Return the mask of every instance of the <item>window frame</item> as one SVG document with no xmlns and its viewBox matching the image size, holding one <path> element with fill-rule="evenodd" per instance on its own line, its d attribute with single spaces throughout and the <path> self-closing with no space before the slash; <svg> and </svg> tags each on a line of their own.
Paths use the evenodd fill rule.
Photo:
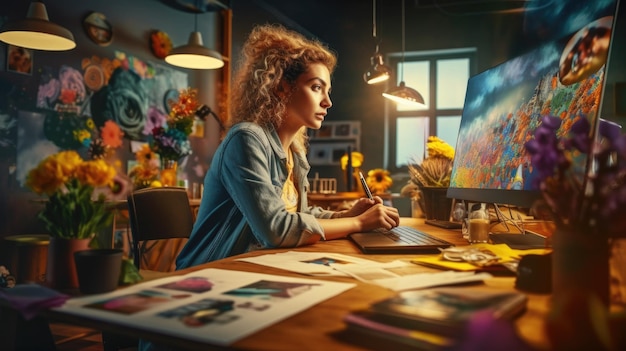
<svg viewBox="0 0 626 351">
<path fill-rule="evenodd" d="M 444 60 L 465 58 L 469 59 L 469 78 L 477 73 L 476 64 L 476 60 L 477 52 L 476 48 L 461 48 L 459 49 L 453 49 L 409 52 L 388 54 L 386 60 L 391 67 L 395 67 L 393 76 L 389 81 L 387 89 L 398 84 L 396 82 L 399 78 L 400 71 L 399 64 L 403 62 L 407 63 L 414 61 L 429 61 L 429 68 L 430 76 L 429 87 L 430 91 L 428 104 L 429 108 L 422 110 L 412 110 L 398 111 L 395 106 L 395 103 L 385 99 L 385 144 L 384 167 L 392 173 L 409 171 L 406 166 L 400 167 L 396 166 L 396 160 L 397 119 L 403 117 L 427 117 L 429 128 L 428 135 L 436 135 L 437 125 L 437 117 L 454 116 L 462 116 L 462 107 L 458 109 L 436 109 L 436 104 L 437 92 L 436 88 L 437 76 L 437 61 Z M 406 72 L 401 73 L 406 77 Z"/>
</svg>

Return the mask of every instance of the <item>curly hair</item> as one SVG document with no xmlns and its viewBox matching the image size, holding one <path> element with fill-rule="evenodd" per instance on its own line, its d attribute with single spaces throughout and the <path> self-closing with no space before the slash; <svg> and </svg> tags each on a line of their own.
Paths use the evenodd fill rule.
<svg viewBox="0 0 626 351">
<path fill-rule="evenodd" d="M 253 122 L 266 127 L 279 128 L 285 116 L 286 106 L 290 97 L 290 93 L 278 94 L 282 80 L 292 87 L 300 75 L 305 72 L 311 64 L 320 63 L 326 66 L 332 75 L 337 62 L 336 55 L 322 43 L 317 40 L 308 39 L 299 33 L 287 29 L 280 25 L 274 24 L 258 25 L 252 30 L 242 49 L 239 61 L 239 68 L 233 83 L 232 106 L 232 115 L 229 121 L 229 126 L 244 121 Z M 297 138 L 296 148 L 302 150 L 306 141 L 305 128 L 302 128 L 302 137 Z"/>
</svg>

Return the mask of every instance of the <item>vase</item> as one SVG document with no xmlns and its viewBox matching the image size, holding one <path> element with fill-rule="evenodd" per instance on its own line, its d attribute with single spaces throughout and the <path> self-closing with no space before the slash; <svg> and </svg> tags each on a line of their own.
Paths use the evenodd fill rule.
<svg viewBox="0 0 626 351">
<path fill-rule="evenodd" d="M 586 228 L 558 227 L 552 235 L 552 294 L 548 318 L 546 322 L 547 334 L 553 349 L 558 350 L 571 350 L 576 349 L 597 350 L 606 348 L 606 336 L 601 335 L 608 330 L 609 302 L 610 283 L 609 278 L 610 247 L 608 239 L 601 231 Z"/>
<path fill-rule="evenodd" d="M 164 159 L 161 163 L 160 179 L 162 186 L 177 186 L 177 161 L 168 159 Z"/>
<path fill-rule="evenodd" d="M 427 220 L 433 220 L 431 219 L 448 221 L 450 218 L 452 203 L 452 199 L 447 197 L 447 187 L 421 187 L 420 190 L 422 194 L 422 199 L 424 207 L 424 212 Z"/>
<path fill-rule="evenodd" d="M 89 249 L 91 238 L 81 239 L 70 239 L 55 237 L 51 237 L 49 243 L 48 247 L 46 271 L 46 285 L 52 289 L 61 290 L 77 289 L 79 287 L 78 280 L 74 258 L 74 252 Z"/>
</svg>

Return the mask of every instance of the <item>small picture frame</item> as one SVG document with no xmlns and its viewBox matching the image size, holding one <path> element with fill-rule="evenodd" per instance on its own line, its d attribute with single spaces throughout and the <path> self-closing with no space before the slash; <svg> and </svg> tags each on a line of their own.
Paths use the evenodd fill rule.
<svg viewBox="0 0 626 351">
<path fill-rule="evenodd" d="M 332 163 L 332 152 L 331 145 L 324 143 L 319 143 L 315 144 L 311 144 L 308 153 L 308 160 L 311 165 L 327 165 Z"/>
<path fill-rule="evenodd" d="M 352 136 L 352 127 L 350 123 L 339 123 L 334 126 L 334 137 L 342 138 L 343 137 L 348 137 Z"/>
<path fill-rule="evenodd" d="M 98 12 L 93 12 L 86 16 L 83 22 L 84 29 L 88 37 L 95 43 L 101 46 L 108 46 L 112 42 L 113 36 L 112 26 L 111 25 L 103 14 Z"/>
<path fill-rule="evenodd" d="M 34 50 L 17 46 L 11 45 L 9 44 L 7 48 L 7 71 L 22 74 L 28 75 L 32 75 L 33 66 L 34 58 Z"/>
</svg>

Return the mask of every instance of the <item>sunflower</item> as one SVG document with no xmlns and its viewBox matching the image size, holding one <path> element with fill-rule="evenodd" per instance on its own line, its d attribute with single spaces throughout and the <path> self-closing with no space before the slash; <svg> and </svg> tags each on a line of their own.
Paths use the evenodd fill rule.
<svg viewBox="0 0 626 351">
<path fill-rule="evenodd" d="M 138 163 L 142 164 L 144 163 L 148 163 L 152 164 L 156 166 L 158 164 L 157 159 L 157 155 L 152 150 L 148 144 L 143 144 L 141 148 L 135 153 L 135 157 L 136 157 Z"/>
<path fill-rule="evenodd" d="M 377 194 L 385 193 L 392 185 L 393 181 L 390 175 L 389 171 L 379 168 L 368 171 L 366 182 L 372 193 Z"/>
</svg>

